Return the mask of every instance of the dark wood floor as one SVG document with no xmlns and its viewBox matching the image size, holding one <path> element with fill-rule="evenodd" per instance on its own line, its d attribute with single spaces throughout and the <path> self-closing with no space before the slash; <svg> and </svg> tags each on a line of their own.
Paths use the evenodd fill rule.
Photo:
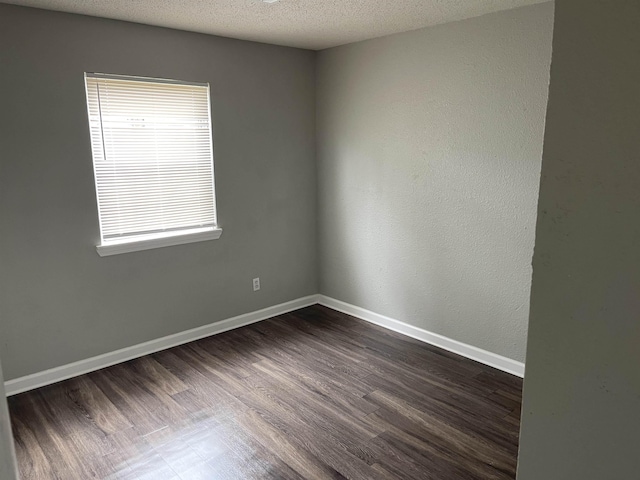
<svg viewBox="0 0 640 480">
<path fill-rule="evenodd" d="M 361 479 L 514 479 L 515 475 L 522 381 L 512 376 L 320 306 L 315 306 L 9 398 L 19 464 L 23 479 L 258 479 L 344 478 Z"/>
</svg>

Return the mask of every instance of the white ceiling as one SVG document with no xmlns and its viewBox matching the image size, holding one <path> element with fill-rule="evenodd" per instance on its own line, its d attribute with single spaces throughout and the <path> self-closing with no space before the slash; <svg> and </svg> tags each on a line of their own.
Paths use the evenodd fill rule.
<svg viewBox="0 0 640 480">
<path fill-rule="evenodd" d="M 362 40 L 468 18 L 502 10 L 543 2 L 548 0 L 282 0 L 269 4 L 259 0 L 1 0 L 7 3 L 108 18 L 262 42 L 317 50 Z"/>
</svg>

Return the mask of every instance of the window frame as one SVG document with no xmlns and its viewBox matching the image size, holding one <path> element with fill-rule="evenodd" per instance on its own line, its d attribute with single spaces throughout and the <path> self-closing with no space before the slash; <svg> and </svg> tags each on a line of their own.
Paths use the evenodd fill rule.
<svg viewBox="0 0 640 480">
<path fill-rule="evenodd" d="M 84 72 L 84 79 L 87 108 L 89 134 L 91 146 L 94 181 L 101 244 L 96 246 L 96 250 L 100 257 L 144 250 L 218 239 L 222 233 L 222 229 L 218 224 L 215 179 L 215 167 L 213 151 L 213 127 L 211 119 L 211 106 L 210 87 L 209 83 L 190 82 L 178 80 L 136 76 Z M 133 234 L 125 237 L 105 240 L 103 229 L 103 218 L 100 208 L 100 202 L 98 186 L 98 176 L 94 141 L 91 134 L 92 124 L 92 113 L 90 105 L 88 78 L 120 80 L 175 85 L 188 85 L 206 87 L 207 95 L 208 129 L 211 157 L 211 181 L 214 223 L 210 225 L 199 227 L 180 228 L 173 230 L 166 230 L 161 232 Z M 105 148 L 103 144 L 101 153 L 106 160 Z M 101 124 L 100 129 L 101 136 L 105 134 Z"/>
</svg>

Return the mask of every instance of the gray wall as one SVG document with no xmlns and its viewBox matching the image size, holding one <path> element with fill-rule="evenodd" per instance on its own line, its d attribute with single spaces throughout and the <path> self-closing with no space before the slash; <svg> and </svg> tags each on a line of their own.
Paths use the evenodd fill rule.
<svg viewBox="0 0 640 480">
<path fill-rule="evenodd" d="M 321 293 L 519 361 L 524 360 L 535 222 L 551 49 L 553 6 L 547 3 L 330 49 L 319 53 L 317 124 L 318 133 L 320 289 Z"/>
<path fill-rule="evenodd" d="M 16 465 L 14 448 L 11 429 L 10 419 L 5 396 L 4 382 L 3 378 L 2 367 L 0 364 L 0 479 L 5 480 L 12 480 L 16 478 Z"/>
<path fill-rule="evenodd" d="M 640 27 L 640 1 L 603 2 L 598 0 L 557 0 L 549 98 L 544 147 L 533 276 L 518 480 L 591 480 L 640 478 Z"/>
<path fill-rule="evenodd" d="M 0 224 L 0 350 L 7 380 L 294 299 L 317 292 L 315 129 L 315 52 L 228 39 L 140 25 L 4 5 L 0 5 Z M 83 79 L 84 71 L 174 78 L 211 83 L 218 213 L 224 232 L 219 240 L 100 258 L 95 250 L 99 234 Z M 250 279 L 260 276 L 263 288 L 254 294 Z"/>
</svg>

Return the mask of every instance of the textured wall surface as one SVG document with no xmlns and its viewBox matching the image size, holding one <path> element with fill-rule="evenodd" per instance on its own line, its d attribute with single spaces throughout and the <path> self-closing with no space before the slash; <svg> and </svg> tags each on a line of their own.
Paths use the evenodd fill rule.
<svg viewBox="0 0 640 480">
<path fill-rule="evenodd" d="M 16 473 L 16 463 L 12 437 L 11 432 L 11 426 L 9 414 L 6 401 L 2 368 L 0 364 L 0 479 L 5 480 L 13 480 L 17 478 Z"/>
<path fill-rule="evenodd" d="M 7 380 L 206 324 L 317 292 L 316 251 L 315 87 L 315 56 L 313 52 L 0 4 L 0 219 L 0 351 Z M 173 78 L 211 83 L 218 217 L 224 232 L 218 240 L 100 258 L 95 251 L 99 233 L 83 76 L 85 71 Z M 260 276 L 263 288 L 254 294 L 250 279 Z"/>
<path fill-rule="evenodd" d="M 519 361 L 524 361 L 529 302 L 532 255 L 551 49 L 553 6 L 548 3 L 326 50 L 318 54 L 318 117 L 320 292 L 332 297 Z"/>
<path fill-rule="evenodd" d="M 518 480 L 592 480 L 640 478 L 640 56 L 640 3 L 635 0 L 620 0 L 614 5 L 596 0 L 557 0 L 549 99 L 544 146 L 532 284 L 531 308 L 518 473 Z"/>
</svg>

